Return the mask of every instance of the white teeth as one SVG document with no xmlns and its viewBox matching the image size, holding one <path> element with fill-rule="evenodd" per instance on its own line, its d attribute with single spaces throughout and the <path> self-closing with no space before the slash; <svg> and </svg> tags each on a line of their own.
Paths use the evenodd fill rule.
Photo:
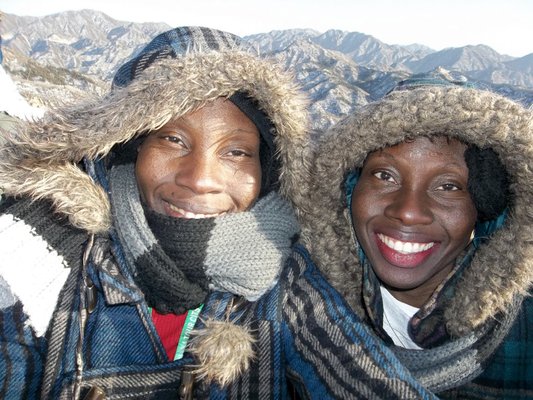
<svg viewBox="0 0 533 400">
<path fill-rule="evenodd" d="M 208 218 L 217 217 L 222 215 L 226 213 L 225 212 L 213 214 L 201 214 L 193 213 L 177 207 L 169 203 L 168 203 L 170 208 L 174 211 L 183 215 L 183 218 L 193 219 L 197 219 Z"/>
<path fill-rule="evenodd" d="M 397 240 L 391 238 L 382 234 L 377 234 L 378 238 L 388 247 L 400 253 L 405 254 L 412 254 L 428 250 L 429 249 L 434 246 L 435 242 L 422 243 L 410 242 L 404 242 Z"/>
</svg>

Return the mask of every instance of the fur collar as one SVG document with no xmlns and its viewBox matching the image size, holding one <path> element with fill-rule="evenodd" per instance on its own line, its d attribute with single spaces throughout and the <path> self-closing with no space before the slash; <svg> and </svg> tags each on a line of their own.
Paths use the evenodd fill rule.
<svg viewBox="0 0 533 400">
<path fill-rule="evenodd" d="M 344 190 L 344 180 L 348 171 L 361 166 L 369 152 L 420 135 L 445 134 L 477 145 L 481 148 L 490 147 L 498 153 L 510 176 L 514 202 L 505 224 L 486 245 L 480 246 L 472 263 L 457 286 L 457 292 L 445 314 L 446 325 L 452 335 L 463 336 L 500 312 L 506 312 L 516 295 L 524 295 L 533 283 L 533 247 L 531 240 L 533 232 L 533 120 L 531 112 L 504 97 L 474 89 L 434 87 L 392 93 L 382 101 L 371 104 L 340 122 L 322 137 L 312 158 L 314 165 L 311 178 L 302 190 L 301 202 L 297 202 L 302 220 L 303 240 L 321 269 L 337 289 L 346 297 L 358 313 L 363 313 L 358 297 L 362 279 L 349 221 Z"/>
</svg>

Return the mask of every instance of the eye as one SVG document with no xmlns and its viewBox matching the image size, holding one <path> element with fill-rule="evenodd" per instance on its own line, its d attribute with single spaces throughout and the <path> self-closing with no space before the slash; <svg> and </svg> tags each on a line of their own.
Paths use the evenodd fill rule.
<svg viewBox="0 0 533 400">
<path fill-rule="evenodd" d="M 161 138 L 174 144 L 180 144 L 184 145 L 184 142 L 181 137 L 173 135 L 162 135 Z"/>
<path fill-rule="evenodd" d="M 236 149 L 228 152 L 228 156 L 229 155 L 233 157 L 251 157 L 251 154 L 248 152 L 244 150 L 240 149 Z"/>
<path fill-rule="evenodd" d="M 372 174 L 378 179 L 384 181 L 395 183 L 395 181 L 392 175 L 386 171 L 378 171 Z"/>
<path fill-rule="evenodd" d="M 462 188 L 455 184 L 451 183 L 446 183 L 437 187 L 437 190 L 448 191 L 457 191 L 462 190 Z"/>
</svg>

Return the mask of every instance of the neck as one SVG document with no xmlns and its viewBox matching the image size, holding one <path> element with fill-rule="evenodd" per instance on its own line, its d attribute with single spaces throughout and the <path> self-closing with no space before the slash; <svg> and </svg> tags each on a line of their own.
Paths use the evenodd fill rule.
<svg viewBox="0 0 533 400">
<path fill-rule="evenodd" d="M 422 284 L 418 286 L 406 289 L 402 288 L 393 287 L 382 282 L 382 284 L 392 295 L 395 298 L 399 301 L 417 308 L 422 308 L 428 301 L 439 287 L 452 276 L 455 270 L 453 262 L 445 268 L 439 271 L 429 279 Z"/>
</svg>

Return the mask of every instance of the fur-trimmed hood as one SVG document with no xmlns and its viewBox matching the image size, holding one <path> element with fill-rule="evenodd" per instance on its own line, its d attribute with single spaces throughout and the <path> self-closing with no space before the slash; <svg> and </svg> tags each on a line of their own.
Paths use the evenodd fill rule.
<svg viewBox="0 0 533 400">
<path fill-rule="evenodd" d="M 456 294 L 445 313 L 446 324 L 451 335 L 462 336 L 509 307 L 515 295 L 524 295 L 533 283 L 533 204 L 533 114 L 514 102 L 495 94 L 464 87 L 439 87 L 435 86 L 393 92 L 382 100 L 371 104 L 340 122 L 322 136 L 312 157 L 314 164 L 311 180 L 306 184 L 297 203 L 303 225 L 303 239 L 321 270 L 359 313 L 363 313 L 360 301 L 361 270 L 356 253 L 345 193 L 344 184 L 348 172 L 361 167 L 368 154 L 377 149 L 396 144 L 409 137 L 424 135 L 447 135 L 482 148 L 491 148 L 498 154 L 510 177 L 510 188 L 513 200 L 505 223 L 485 245 L 481 245 L 456 289 Z"/>
<path fill-rule="evenodd" d="M 286 195 L 302 179 L 300 174 L 305 172 L 304 158 L 298 155 L 305 146 L 305 134 L 307 127 L 306 100 L 289 73 L 282 71 L 274 64 L 242 49 L 237 48 L 220 51 L 190 51 L 181 57 L 157 60 L 126 87 L 117 87 L 104 97 L 87 100 L 70 107 L 52 110 L 41 120 L 21 124 L 15 133 L 1 132 L 5 139 L 0 150 L 0 186 L 7 195 L 29 195 L 35 199 L 44 198 L 51 200 L 57 211 L 67 216 L 73 225 L 92 233 L 107 231 L 111 222 L 108 195 L 77 165 L 83 158 L 94 159 L 106 156 L 116 144 L 130 141 L 143 133 L 159 128 L 169 121 L 184 115 L 221 96 L 228 97 L 238 91 L 247 92 L 270 118 L 275 128 L 275 142 L 281 163 L 281 192 Z"/>
</svg>

